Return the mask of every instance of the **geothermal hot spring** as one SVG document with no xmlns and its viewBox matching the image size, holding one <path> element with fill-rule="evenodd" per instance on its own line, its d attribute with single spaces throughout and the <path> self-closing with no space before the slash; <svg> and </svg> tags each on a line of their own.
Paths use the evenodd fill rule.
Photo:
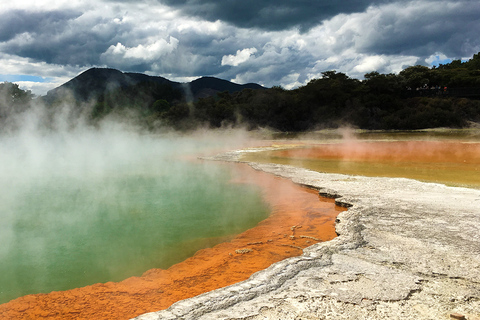
<svg viewBox="0 0 480 320">
<path fill-rule="evenodd" d="M 0 260 L 0 314 L 70 319 L 78 315 L 105 319 L 126 318 L 167 307 L 173 302 L 248 278 L 250 274 L 289 256 L 301 254 L 303 248 L 316 242 L 330 240 L 335 236 L 333 226 L 336 215 L 343 209 L 333 206 L 333 200 L 322 202 L 315 191 L 285 183 L 267 174 L 253 183 L 248 183 L 247 172 L 240 165 L 198 160 L 198 155 L 210 155 L 251 145 L 242 133 L 232 131 L 214 135 L 205 132 L 187 136 L 168 134 L 144 134 L 114 122 L 108 122 L 94 129 L 86 126 L 58 126 L 54 129 L 39 128 L 35 125 L 0 134 Z M 425 137 L 384 137 L 375 136 L 361 139 L 329 139 L 276 141 L 274 150 L 246 154 L 243 160 L 290 164 L 324 172 L 410 178 L 476 188 L 480 187 L 480 143 L 477 135 L 472 139 L 437 139 L 427 142 Z M 28 296 L 6 303 L 13 299 L 30 294 L 72 289 L 78 289 L 46 295 Z M 182 274 L 207 273 L 202 279 L 185 278 Z M 237 248 L 248 248 L 248 254 L 235 254 Z M 255 265 L 248 271 L 239 267 Z M 179 287 L 175 296 L 169 290 Z"/>
<path fill-rule="evenodd" d="M 379 177 L 397 177 L 410 178 L 427 182 L 441 183 L 451 186 L 461 187 L 480 188 L 480 135 L 478 130 L 461 130 L 429 131 L 417 132 L 398 132 L 390 133 L 380 132 L 353 134 L 349 131 L 342 135 L 310 135 L 316 139 L 298 140 L 288 148 L 284 148 L 246 154 L 241 160 L 256 162 L 274 163 L 297 166 L 320 172 Z"/>
<path fill-rule="evenodd" d="M 77 127 L 73 129 L 40 130 L 28 128 L 0 136 L 0 304 L 24 295 L 76 288 L 99 282 L 118 281 L 140 274 L 151 268 L 166 268 L 192 255 L 199 249 L 216 244 L 255 225 L 268 216 L 269 210 L 256 186 L 251 184 L 231 183 L 233 172 L 227 164 L 196 160 L 196 155 L 226 147 L 240 147 L 237 135 L 227 136 L 223 141 L 202 133 L 194 137 L 140 134 L 111 123 L 99 129 Z"/>
</svg>

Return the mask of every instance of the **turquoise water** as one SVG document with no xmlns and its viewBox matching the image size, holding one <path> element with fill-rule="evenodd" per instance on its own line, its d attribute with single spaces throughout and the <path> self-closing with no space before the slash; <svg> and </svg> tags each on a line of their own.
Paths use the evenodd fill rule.
<svg viewBox="0 0 480 320">
<path fill-rule="evenodd" d="M 26 294 L 70 289 L 99 282 L 116 281 L 141 274 L 150 268 L 166 268 L 190 256 L 199 249 L 213 245 L 254 226 L 268 215 L 269 210 L 256 186 L 232 183 L 232 166 L 211 162 L 183 160 L 185 156 L 220 147 L 210 139 L 200 139 L 145 136 L 130 133 L 101 131 L 103 132 L 80 132 L 31 136 L 1 137 L 0 142 L 0 178 L 2 182 L 0 196 L 0 304 Z"/>
</svg>

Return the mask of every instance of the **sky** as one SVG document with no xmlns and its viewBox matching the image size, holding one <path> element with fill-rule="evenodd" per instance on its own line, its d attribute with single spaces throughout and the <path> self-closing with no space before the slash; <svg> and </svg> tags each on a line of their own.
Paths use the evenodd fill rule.
<svg viewBox="0 0 480 320">
<path fill-rule="evenodd" d="M 106 67 L 164 77 L 174 81 L 187 82 L 202 76 L 212 76 L 242 84 L 252 82 L 269 87 L 278 85 L 290 89 L 305 85 L 312 79 L 321 77 L 324 71 L 335 70 L 361 80 L 367 72 L 397 73 L 406 67 L 419 64 L 431 66 L 457 59 L 468 59 L 480 51 L 480 0 L 435 1 L 373 0 L 142 0 L 23 0 L 19 1 L 4 1 L 0 7 L 0 81 L 14 82 L 38 95 L 42 95 L 92 67 Z"/>
</svg>

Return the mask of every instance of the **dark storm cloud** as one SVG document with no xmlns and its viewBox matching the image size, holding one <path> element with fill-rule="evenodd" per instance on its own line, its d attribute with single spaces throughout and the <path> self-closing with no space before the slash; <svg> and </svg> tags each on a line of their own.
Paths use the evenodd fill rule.
<svg viewBox="0 0 480 320">
<path fill-rule="evenodd" d="M 99 55 L 107 49 L 111 40 L 116 36 L 119 28 L 114 24 L 109 24 L 100 17 L 81 21 L 83 13 L 75 11 L 46 11 L 32 12 L 24 10 L 15 10 L 3 13 L 0 17 L 0 47 L 2 52 L 53 64 L 86 66 L 99 63 Z M 107 24 L 106 28 L 97 28 Z"/>
<path fill-rule="evenodd" d="M 81 15 L 81 13 L 72 11 L 59 11 L 35 12 L 31 12 L 24 10 L 13 10 L 0 14 L 0 42 L 10 40 L 16 36 L 25 32 L 45 33 L 50 31 L 55 28 L 63 28 L 69 20 L 76 18 Z"/>
<path fill-rule="evenodd" d="M 454 2 L 443 1 L 427 5 L 401 6 L 397 4 L 384 8 L 377 16 L 373 15 L 370 20 L 364 22 L 365 41 L 358 46 L 359 52 L 389 55 L 412 55 L 426 58 L 436 52 L 440 52 L 452 58 L 459 58 L 471 56 L 476 50 L 480 49 L 480 39 L 477 34 L 480 29 L 480 2 L 467 0 Z"/>
<path fill-rule="evenodd" d="M 336 15 L 343 13 L 347 14 L 355 12 L 361 12 L 371 5 L 391 2 L 387 0 L 380 1 L 364 0 L 298 0 L 294 1 L 290 0 L 224 0 L 220 1 L 216 0 L 159 0 L 160 2 L 175 8 L 179 9 L 186 14 L 203 18 L 212 21 L 221 20 L 239 27 L 246 28 L 257 28 L 275 31 L 289 29 L 293 27 L 297 27 L 304 31 Z"/>
<path fill-rule="evenodd" d="M 72 37 L 68 35 L 59 35 L 56 37 L 51 37 L 47 34 L 35 34 L 37 40 L 26 44 L 19 42 L 12 42 L 4 46 L 4 52 L 21 56 L 48 63 L 62 65 L 77 65 L 81 66 L 99 64 L 99 55 L 108 48 L 108 43 L 104 43 L 97 35 L 85 30 L 85 32 Z"/>
</svg>

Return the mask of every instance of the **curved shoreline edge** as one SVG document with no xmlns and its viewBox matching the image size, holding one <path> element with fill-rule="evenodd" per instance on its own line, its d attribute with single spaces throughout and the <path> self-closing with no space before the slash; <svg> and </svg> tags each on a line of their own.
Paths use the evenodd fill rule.
<svg viewBox="0 0 480 320">
<path fill-rule="evenodd" d="M 337 238 L 305 248 L 303 255 L 283 260 L 251 276 L 248 280 L 175 303 L 168 309 L 139 316 L 135 320 L 178 319 L 321 319 L 386 319 L 390 318 L 413 319 L 451 319 L 451 315 L 480 320 L 480 190 L 454 187 L 402 178 L 377 178 L 321 173 L 285 165 L 248 163 L 252 168 L 290 179 L 296 183 L 318 189 L 321 195 L 335 198 L 338 205 L 348 206 L 349 210 L 339 214 L 336 223 Z M 238 162 L 243 153 L 256 151 L 251 149 L 225 153 L 208 159 Z"/>
</svg>

